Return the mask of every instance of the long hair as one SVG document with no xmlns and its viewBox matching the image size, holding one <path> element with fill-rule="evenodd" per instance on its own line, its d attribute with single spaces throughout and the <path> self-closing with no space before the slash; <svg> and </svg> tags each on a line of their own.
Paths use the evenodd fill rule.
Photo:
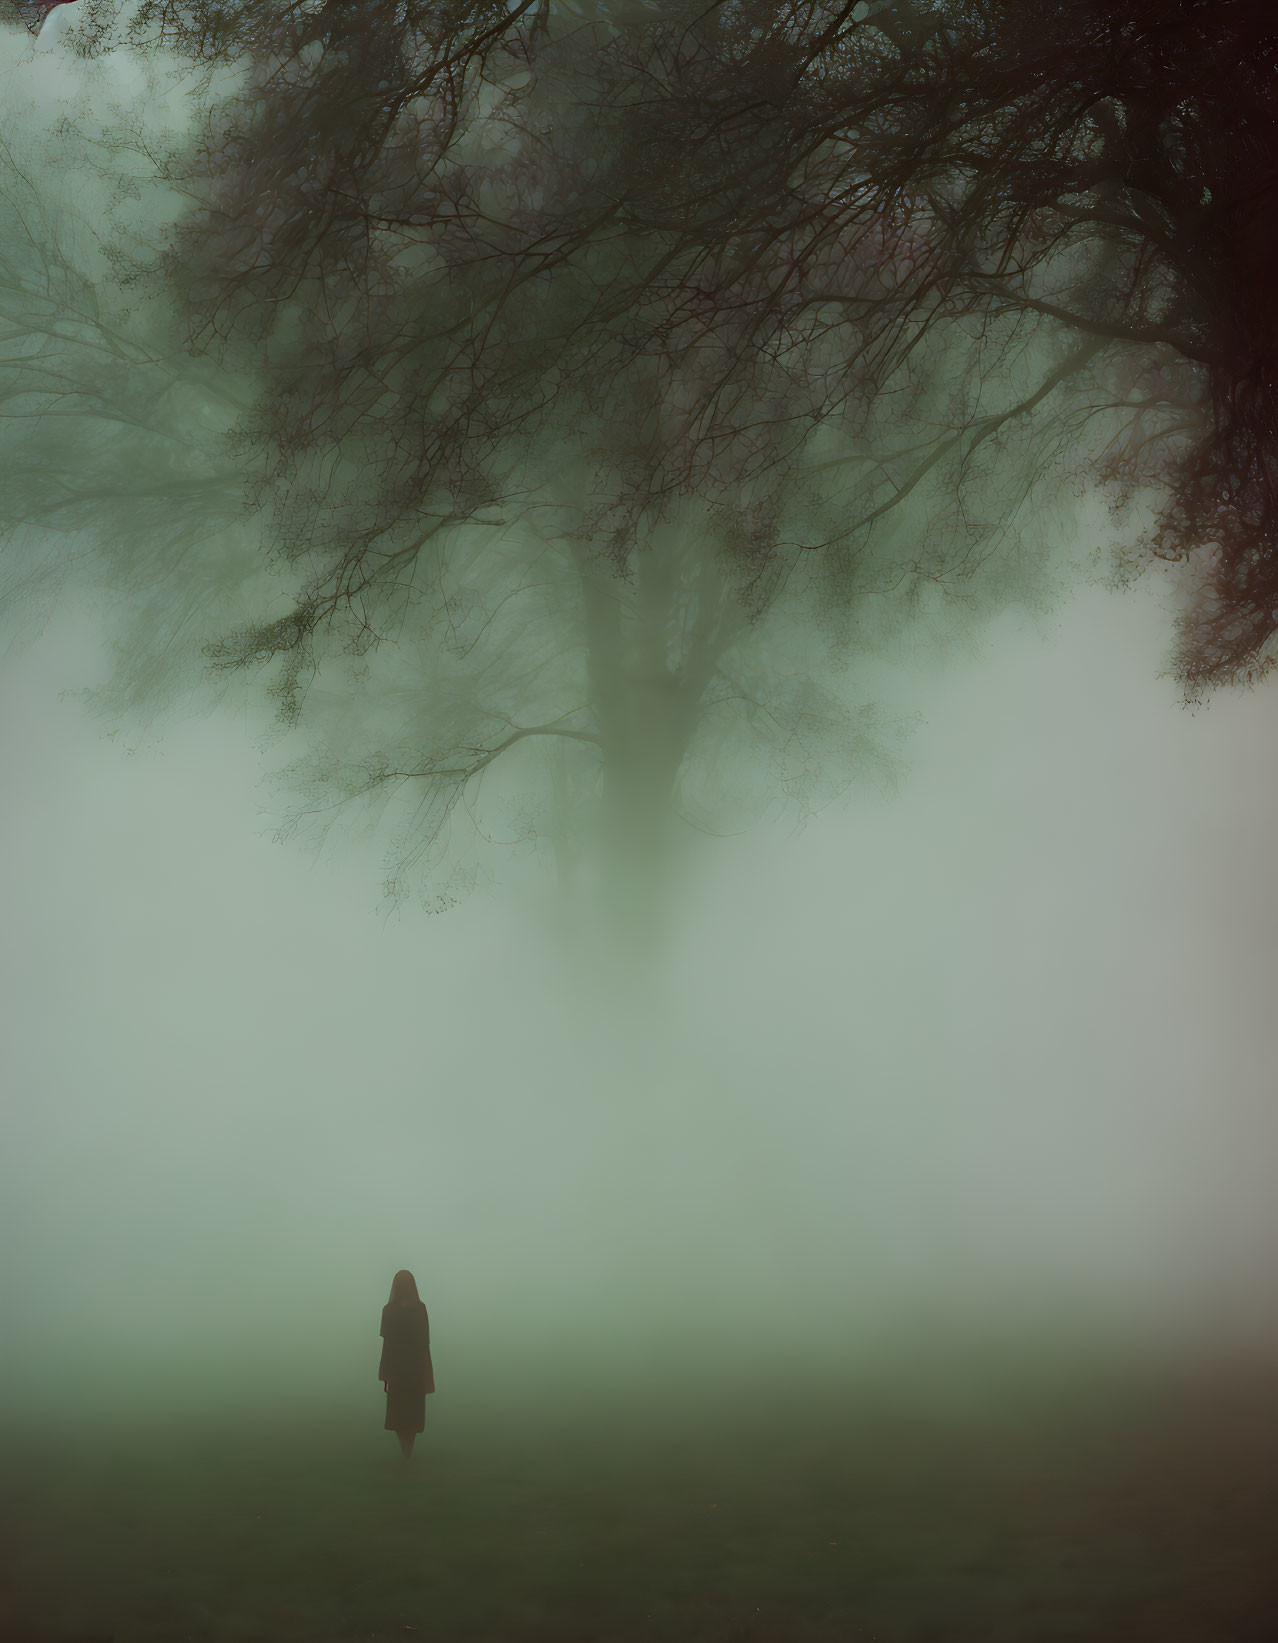
<svg viewBox="0 0 1278 1643">
<path fill-rule="evenodd" d="M 407 1270 L 400 1270 L 394 1276 L 390 1293 L 389 1304 L 403 1306 L 421 1305 L 420 1298 L 413 1274 Z"/>
</svg>

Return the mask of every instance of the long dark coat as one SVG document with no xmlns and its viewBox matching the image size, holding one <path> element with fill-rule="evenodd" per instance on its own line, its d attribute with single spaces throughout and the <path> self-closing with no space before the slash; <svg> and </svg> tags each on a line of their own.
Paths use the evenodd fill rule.
<svg viewBox="0 0 1278 1643">
<path fill-rule="evenodd" d="M 435 1386 L 430 1351 L 428 1315 L 424 1304 L 419 1301 L 409 1306 L 387 1305 L 383 1308 L 380 1332 L 384 1342 L 377 1377 L 386 1383 L 387 1403 L 385 1429 L 398 1432 L 409 1431 L 420 1433 L 424 1430 L 425 1395 L 434 1392 Z"/>
</svg>

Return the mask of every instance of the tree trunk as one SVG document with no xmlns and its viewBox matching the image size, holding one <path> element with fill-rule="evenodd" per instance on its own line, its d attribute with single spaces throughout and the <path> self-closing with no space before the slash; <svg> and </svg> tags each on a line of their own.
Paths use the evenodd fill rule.
<svg viewBox="0 0 1278 1643">
<path fill-rule="evenodd" d="M 679 774 L 692 743 L 719 655 L 736 627 L 725 578 L 713 556 L 672 531 L 658 529 L 632 556 L 627 576 L 619 574 L 609 562 L 583 548 L 579 563 L 587 640 L 588 675 L 602 749 L 602 788 L 588 856 L 593 860 L 592 886 L 611 938 L 643 961 L 656 953 L 677 886 L 675 811 Z"/>
</svg>

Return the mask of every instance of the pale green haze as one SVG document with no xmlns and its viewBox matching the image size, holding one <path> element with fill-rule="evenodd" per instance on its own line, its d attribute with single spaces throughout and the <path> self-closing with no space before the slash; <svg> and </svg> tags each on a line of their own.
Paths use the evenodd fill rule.
<svg viewBox="0 0 1278 1643">
<path fill-rule="evenodd" d="M 557 590 L 581 570 L 552 522 L 538 560 L 529 533 L 467 538 L 446 565 L 483 665 L 407 642 L 322 671 L 299 732 L 282 732 L 264 690 L 209 691 L 191 662 L 205 641 L 277 608 L 233 489 L 174 513 L 157 463 L 119 472 L 102 518 L 49 505 L 35 465 L 0 473 L 12 536 L 0 558 L 8 648 L 0 659 L 0 956 L 3 962 L 3 1439 L 16 1459 L 5 1499 L 25 1557 L 8 1637 L 321 1643 L 418 1633 L 447 1643 L 724 1642 L 1121 1637 L 1136 1631 L 954 1630 L 970 1569 L 1001 1570 L 1044 1476 L 1095 1460 L 1107 1500 L 1126 1500 L 1097 1426 L 1024 1483 L 1018 1439 L 971 1458 L 945 1424 L 1069 1406 L 1070 1388 L 1125 1385 L 1155 1431 L 1145 1381 L 1274 1362 L 1278 1337 L 1278 1126 L 1274 842 L 1278 689 L 1223 694 L 1192 714 L 1166 671 L 1181 588 L 1152 574 L 1121 593 L 1106 583 L 1114 522 L 1081 487 L 1008 480 L 1020 508 L 964 603 L 838 607 L 815 556 L 725 665 L 742 686 L 697 720 L 669 850 L 629 842 L 617 796 L 590 854 L 591 783 L 530 746 L 465 790 L 406 895 L 382 894 L 413 846 L 415 789 L 345 825 L 279 838 L 317 789 L 270 778 L 323 743 L 340 764 L 429 724 L 465 743 L 475 701 L 544 722 L 569 709 L 587 671 Z M 0 33 L 0 80 L 28 193 L 82 213 L 132 209 L 115 160 L 55 177 L 60 111 L 118 137 L 137 113 L 156 144 L 182 118 L 179 81 L 150 88 L 122 53 L 89 62 Z M 382 1428 L 378 1325 L 393 1273 L 409 1268 L 429 1309 L 436 1388 L 410 1470 Z M 224 432 L 244 379 L 193 381 L 171 402 L 172 427 Z M 1031 1612 L 1086 1586 L 1111 1620 L 1131 1594 L 1080 1553 Z M 1192 1569 L 1193 1514 L 1146 1537 L 1153 1589 Z M 126 372 L 139 428 L 155 430 L 148 365 Z M 996 1476 L 1014 1506 L 968 1511 L 970 1478 Z M 87 229 L 78 250 L 109 303 L 125 306 Z M 138 191 L 134 225 L 141 239 L 176 202 Z M 1133 1468 L 1158 1502 L 1179 1499 L 1156 1482 L 1155 1439 Z M 65 455 L 72 418 L 20 435 Z M 544 605 L 502 604 L 534 572 L 545 577 Z M 1183 1494 L 1208 1520 L 1218 1497 L 1205 1482 Z M 547 485 L 557 498 L 580 479 L 565 458 Z M 899 526 L 926 537 L 935 495 Z"/>
<path fill-rule="evenodd" d="M 376 849 L 347 844 L 313 864 L 263 826 L 256 754 L 241 722 L 191 721 L 131 754 L 58 692 L 92 679 L 99 660 L 91 619 L 64 620 L 4 675 L 8 1121 L 7 1398 L 33 1414 L 74 1400 L 103 1413 L 212 1400 L 263 1414 L 298 1392 L 375 1423 L 376 1316 L 397 1265 L 413 1267 L 431 1308 L 443 1425 L 555 1379 L 546 1399 L 705 1375 L 727 1386 L 873 1360 L 901 1333 L 994 1328 L 1029 1348 L 1036 1332 L 1167 1331 L 1187 1345 L 1262 1335 L 1275 1327 L 1269 985 L 1266 746 L 1275 709 L 1263 695 L 1227 700 L 1192 718 L 1155 677 L 1166 615 L 1150 599 L 1088 594 L 1043 636 L 1011 615 L 996 625 L 983 658 L 902 684 L 928 712 L 901 795 L 828 812 L 805 827 L 707 842 L 681 909 L 675 946 L 651 998 L 635 1009 L 592 993 L 557 943 L 534 863 L 443 916 L 375 916 Z"/>
</svg>

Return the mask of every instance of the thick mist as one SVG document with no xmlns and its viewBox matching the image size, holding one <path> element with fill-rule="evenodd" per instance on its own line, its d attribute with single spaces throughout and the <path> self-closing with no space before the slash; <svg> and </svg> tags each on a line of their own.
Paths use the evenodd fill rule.
<svg viewBox="0 0 1278 1643">
<path fill-rule="evenodd" d="M 571 957 L 543 864 L 512 850 L 506 875 L 442 916 L 377 914 L 377 847 L 344 841 L 315 858 L 272 840 L 250 725 L 230 717 L 190 720 L 126 748 L 62 693 L 101 675 L 101 637 L 91 616 L 67 614 L 3 670 L 6 1059 L 6 1399 L 11 1417 L 36 1418 L 66 1403 L 113 1420 L 160 1409 L 233 1409 L 262 1420 L 302 1399 L 346 1421 L 379 1425 L 377 1318 L 396 1267 L 414 1270 L 431 1313 L 437 1384 L 432 1420 L 491 1422 L 532 1403 L 547 1420 L 658 1388 L 663 1399 L 746 1396 L 757 1383 L 899 1371 L 921 1339 L 1005 1354 L 1227 1350 L 1273 1339 L 1275 1234 L 1266 891 L 1270 699 L 1261 691 L 1189 716 L 1158 672 L 1168 615 L 1149 587 L 1126 597 L 1087 592 L 1041 632 L 1014 614 L 995 623 L 981 656 L 901 676 L 896 704 L 923 713 L 899 795 L 832 807 L 805 826 L 706 841 L 688 876 L 667 961 L 647 995 L 607 996 Z"/>
<path fill-rule="evenodd" d="M 851 717 L 874 701 L 885 725 L 910 725 L 896 792 L 858 779 L 880 750 L 857 743 L 848 803 L 686 846 L 663 960 L 646 977 L 601 965 L 556 897 L 550 856 L 520 815 L 527 766 L 490 781 L 507 803 L 453 816 L 459 856 L 481 845 L 476 890 L 442 915 L 379 911 L 384 838 L 336 835 L 315 853 L 276 842 L 277 796 L 260 784 L 269 705 L 108 733 L 75 699 L 110 676 L 171 690 L 189 631 L 251 616 L 251 536 L 223 554 L 184 541 L 184 574 L 148 582 L 132 538 L 107 522 L 98 533 L 123 545 L 110 651 L 102 601 L 63 605 L 39 641 L 7 658 L 4 689 L 8 1147 L 7 1397 L 14 1411 L 53 1410 L 70 1390 L 102 1412 L 223 1405 L 267 1415 L 281 1397 L 376 1418 L 376 1320 L 394 1269 L 416 1271 L 434 1324 L 438 1406 L 483 1417 L 525 1398 L 614 1401 L 641 1387 L 725 1396 L 778 1378 L 900 1371 L 919 1342 L 983 1342 L 991 1354 L 1256 1344 L 1275 1330 L 1267 885 L 1271 695 L 1234 695 L 1191 717 L 1166 678 L 1172 599 L 1151 581 L 1127 597 L 1086 592 L 1037 629 L 1017 602 L 967 651 L 921 632 L 868 663 L 844 693 Z M 24 199 L 49 199 L 49 228 L 106 274 L 91 228 L 107 206 L 142 237 L 177 204 L 127 184 L 154 162 L 117 136 L 182 128 L 182 89 L 118 53 L 82 65 L 11 37 L 2 68 L 23 126 Z M 1104 553 L 1110 523 L 1084 510 L 1071 527 L 1014 518 L 1025 567 L 1005 573 L 1004 596 L 1038 605 L 1037 529 Z M 48 163 L 60 107 L 110 136 L 102 169 Z M 705 765 L 720 789 L 752 793 L 759 751 L 745 735 Z M 762 656 L 760 677 L 803 680 L 804 607 Z M 120 620 L 136 594 L 159 619 L 149 637 Z M 41 479 L 9 476 L 37 518 Z M 208 399 L 207 431 L 236 414 Z"/>
<path fill-rule="evenodd" d="M 1030 24 L 1013 7 L 780 9 L 609 5 L 114 9 L 40 2 L 0 29 L 0 961 L 3 971 L 1 1506 L 13 1574 L 0 1581 L 0 1636 L 30 1643 L 332 1643 L 423 1634 L 458 1643 L 789 1643 L 1268 1637 L 1272 1630 L 1278 1134 L 1274 1097 L 1273 687 L 1225 692 L 1191 714 L 1181 692 L 1250 676 L 1273 625 L 1253 547 L 1273 521 L 1265 465 L 1263 257 L 1233 175 L 1269 92 L 1201 45 L 1204 20 Z M 415 1452 L 379 1381 L 381 1307 L 404 1267 L 429 1307 L 435 1383 Z M 1229 105 L 1243 137 L 1213 148 L 1210 124 Z M 143 35 L 205 53 L 203 74 Z M 1187 563 L 1139 576 L 1152 546 Z"/>
</svg>

